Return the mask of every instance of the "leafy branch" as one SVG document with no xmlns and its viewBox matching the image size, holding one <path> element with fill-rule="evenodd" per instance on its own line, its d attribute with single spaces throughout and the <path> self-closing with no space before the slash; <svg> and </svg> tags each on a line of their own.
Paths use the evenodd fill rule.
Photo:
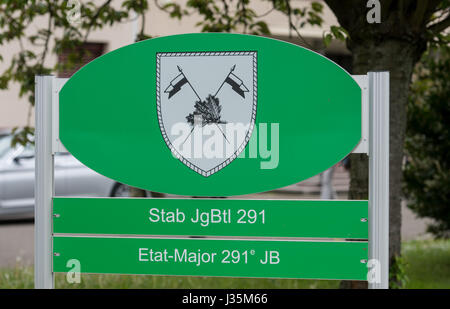
<svg viewBox="0 0 450 309">
<path fill-rule="evenodd" d="M 196 101 L 194 108 L 195 108 L 194 112 L 189 114 L 186 118 L 187 122 L 193 127 L 196 123 L 196 116 L 201 116 L 202 126 L 210 124 L 225 124 L 226 122 L 221 120 L 221 113 L 222 107 L 219 102 L 219 98 L 210 95 L 203 101 Z"/>
</svg>

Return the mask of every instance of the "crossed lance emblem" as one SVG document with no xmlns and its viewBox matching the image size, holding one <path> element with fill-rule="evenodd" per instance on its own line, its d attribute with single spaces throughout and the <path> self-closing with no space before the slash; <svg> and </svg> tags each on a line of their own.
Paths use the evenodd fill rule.
<svg viewBox="0 0 450 309">
<path fill-rule="evenodd" d="M 198 99 L 194 106 L 195 110 L 186 117 L 187 122 L 192 126 L 190 133 L 184 141 L 182 145 L 185 143 L 192 133 L 196 125 L 201 124 L 202 127 L 209 124 L 215 124 L 221 132 L 226 141 L 229 142 L 219 125 L 220 124 L 226 124 L 226 121 L 221 120 L 221 113 L 222 107 L 217 96 L 225 84 L 231 85 L 233 91 L 245 99 L 245 93 L 249 91 L 240 78 L 233 73 L 237 65 L 233 65 L 233 66 L 228 74 L 214 95 L 209 94 L 205 100 L 202 100 L 184 73 L 180 66 L 176 65 L 180 73 L 170 82 L 169 86 L 165 89 L 164 93 L 168 93 L 168 99 L 169 99 L 179 92 L 183 86 L 187 84 L 194 93 Z"/>
</svg>

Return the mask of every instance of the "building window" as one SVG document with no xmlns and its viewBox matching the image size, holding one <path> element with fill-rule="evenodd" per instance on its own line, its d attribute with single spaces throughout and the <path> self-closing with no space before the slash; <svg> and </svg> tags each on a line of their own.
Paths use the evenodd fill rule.
<svg viewBox="0 0 450 309">
<path fill-rule="evenodd" d="M 87 42 L 78 47 L 73 50 L 63 52 L 58 55 L 58 65 L 59 63 L 58 77 L 63 78 L 68 78 L 72 76 L 75 72 L 88 63 L 103 54 L 105 50 L 106 44 L 104 43 Z M 81 55 L 81 59 L 68 59 L 74 57 L 71 55 Z M 68 65 L 71 61 L 72 65 Z"/>
</svg>

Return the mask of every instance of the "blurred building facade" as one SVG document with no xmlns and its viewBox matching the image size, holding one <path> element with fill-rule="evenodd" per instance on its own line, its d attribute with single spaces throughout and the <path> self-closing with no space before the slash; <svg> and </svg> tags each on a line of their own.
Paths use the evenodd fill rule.
<svg viewBox="0 0 450 309">
<path fill-rule="evenodd" d="M 343 42 L 333 42 L 328 48 L 324 48 L 322 39 L 324 31 L 329 30 L 331 25 L 338 25 L 337 19 L 324 3 L 324 23 L 322 27 L 308 25 L 301 29 L 301 33 L 306 43 L 302 39 L 298 38 L 295 32 L 290 31 L 286 17 L 279 13 L 274 11 L 260 19 L 267 22 L 271 33 L 271 37 L 283 40 L 309 48 L 321 53 L 335 61 L 349 71 L 351 71 L 351 59 L 350 55 Z M 92 32 L 86 48 L 90 50 L 90 57 L 83 60 L 87 62 L 102 54 L 133 43 L 137 34 L 141 27 L 139 20 L 133 20 L 128 22 L 117 24 L 112 27 L 106 27 L 101 30 Z M 34 111 L 26 97 L 19 98 L 19 87 L 18 83 L 12 83 L 7 90 L 0 91 L 0 128 L 10 128 L 18 126 L 34 125 Z M 194 15 L 178 20 L 170 18 L 167 14 L 161 11 L 150 2 L 150 10 L 146 13 L 145 33 L 154 36 L 162 36 L 186 33 L 199 32 L 200 28 L 195 26 L 200 17 Z M 18 52 L 20 48 L 19 43 L 15 42 L 5 46 L 0 46 L 2 55 L 4 59 L 0 64 L 0 74 L 6 69 L 14 54 Z M 252 6 L 259 15 L 269 11 L 271 7 L 271 3 L 260 1 L 251 1 Z M 48 54 L 46 66 L 53 66 L 59 61 L 64 61 L 65 55 Z M 291 3 L 296 7 L 309 6 L 311 0 L 295 0 Z M 34 28 L 44 28 L 48 20 L 38 19 Z M 60 72 L 59 77 L 69 77 L 73 72 Z M 172 0 L 160 0 L 161 5 Z M 185 0 L 179 2 L 187 2 Z"/>
</svg>

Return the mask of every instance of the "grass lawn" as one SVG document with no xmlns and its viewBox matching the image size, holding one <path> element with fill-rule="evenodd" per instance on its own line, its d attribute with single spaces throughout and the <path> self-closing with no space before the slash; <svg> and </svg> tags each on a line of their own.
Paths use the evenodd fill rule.
<svg viewBox="0 0 450 309">
<path fill-rule="evenodd" d="M 450 240 L 428 240 L 424 241 L 413 241 L 402 244 L 402 253 L 407 264 L 406 267 L 406 273 L 409 279 L 406 288 L 417 289 L 450 289 Z"/>
<path fill-rule="evenodd" d="M 65 281 L 65 274 L 56 274 L 55 288 L 186 288 L 222 288 L 227 289 L 231 288 L 252 289 L 264 288 L 269 289 L 284 288 L 289 289 L 338 288 L 340 281 L 318 280 L 258 279 L 218 278 L 196 277 L 156 276 L 114 275 L 82 275 L 81 284 L 70 284 Z M 450 240 L 427 240 L 423 241 L 413 241 L 404 243 L 402 247 L 404 259 L 406 263 L 406 273 L 409 279 L 406 288 L 443 288 L 450 289 Z M 0 270 L 0 288 L 33 288 L 33 267 L 17 267 Z"/>
</svg>

